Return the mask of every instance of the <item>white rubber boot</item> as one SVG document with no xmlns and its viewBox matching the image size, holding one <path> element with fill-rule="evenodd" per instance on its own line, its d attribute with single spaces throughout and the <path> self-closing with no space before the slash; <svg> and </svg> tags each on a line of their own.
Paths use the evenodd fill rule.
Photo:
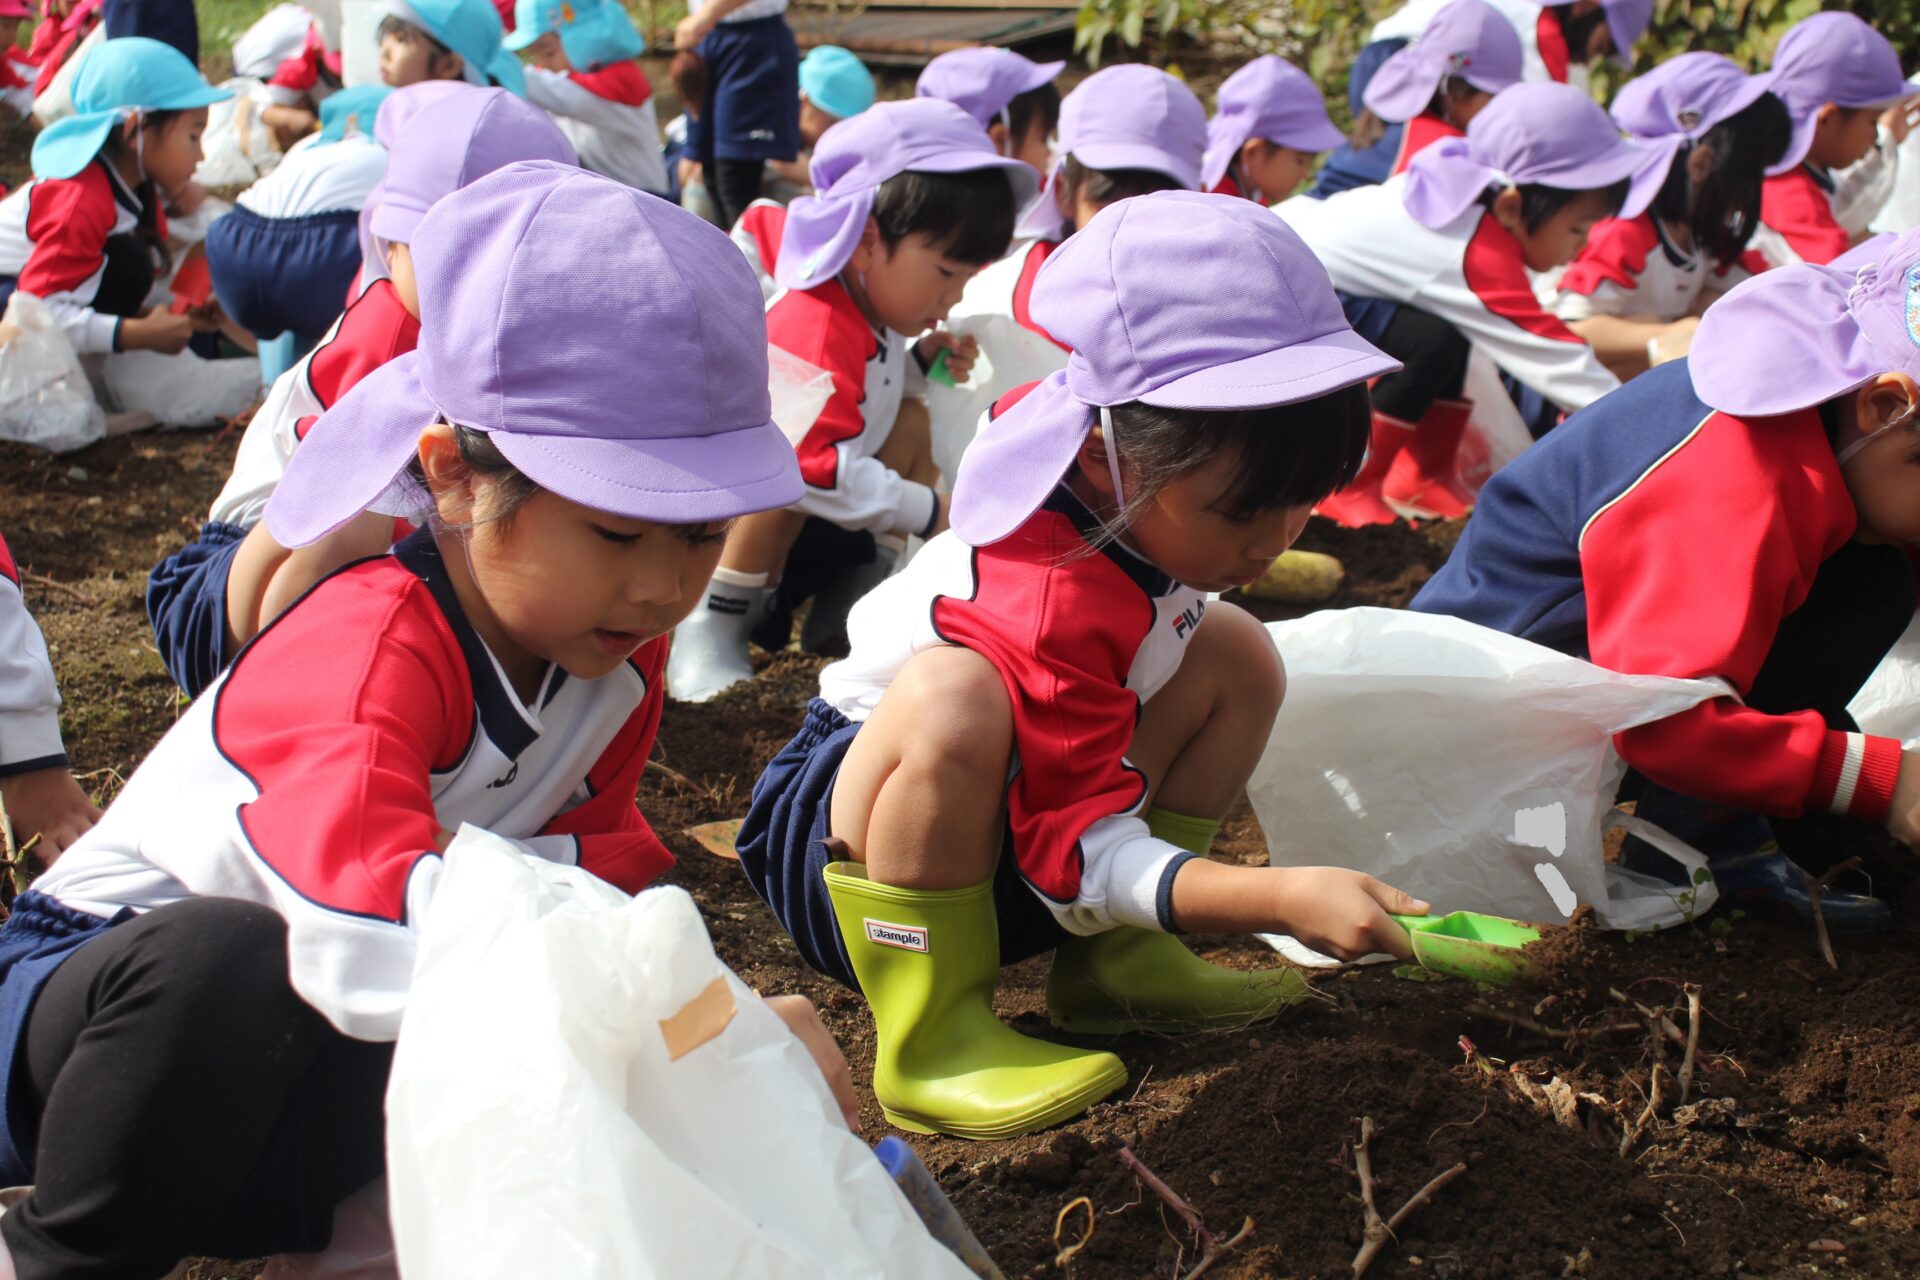
<svg viewBox="0 0 1920 1280">
<path fill-rule="evenodd" d="M 668 696 L 683 702 L 704 702 L 753 675 L 748 650 L 750 632 L 766 605 L 771 590 L 765 574 L 750 575 L 717 568 L 703 604 L 674 630 L 667 671 Z"/>
</svg>

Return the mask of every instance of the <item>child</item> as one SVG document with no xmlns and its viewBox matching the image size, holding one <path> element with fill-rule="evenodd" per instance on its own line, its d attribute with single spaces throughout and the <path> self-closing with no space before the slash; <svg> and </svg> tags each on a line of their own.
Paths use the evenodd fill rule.
<svg viewBox="0 0 1920 1280">
<path fill-rule="evenodd" d="M 578 169 L 544 163 L 512 166 L 435 207 L 413 243 L 423 309 L 436 318 L 422 350 L 389 364 L 327 415 L 295 462 L 268 518 L 292 546 L 343 524 L 390 491 L 426 525 L 393 552 L 335 574 L 253 643 L 211 695 L 191 707 L 135 773 L 104 819 L 19 901 L 0 938 L 0 1034 L 11 1062 L 0 1163 L 7 1181 L 36 1187 L 0 1219 L 12 1275 L 161 1275 L 186 1255 L 248 1257 L 324 1246 L 336 1204 L 383 1169 L 382 1092 L 413 969 L 415 933 L 430 904 L 449 833 L 470 822 L 636 892 L 672 862 L 633 801 L 660 717 L 667 629 L 698 597 L 728 519 L 793 500 L 801 488 L 791 450 L 769 419 L 763 334 L 754 283 L 720 235 L 674 207 Z"/>
<path fill-rule="evenodd" d="M 23 119 L 31 113 L 33 98 L 33 81 L 37 71 L 26 49 L 17 46 L 20 23 L 33 14 L 27 0 L 0 0 L 0 100 Z"/>
<path fill-rule="evenodd" d="M 259 520 L 295 452 L 316 421 L 367 375 L 414 348 L 420 334 L 420 307 L 410 248 L 416 229 L 429 209 L 446 196 L 509 164 L 527 159 L 573 163 L 572 147 L 545 112 L 504 90 L 463 88 L 418 108 L 395 139 L 389 183 L 370 225 L 386 267 L 360 294 L 318 348 L 277 379 L 266 401 L 249 422 L 230 475 L 196 541 L 162 561 L 150 574 L 145 605 L 163 664 L 183 690 L 197 697 L 229 663 L 242 645 L 325 574 L 355 558 L 382 553 L 393 539 L 393 522 L 372 515 L 297 551 L 278 543 Z M 418 86 L 395 94 L 394 101 L 428 91 Z"/>
<path fill-rule="evenodd" d="M 1222 84 L 1203 162 L 1200 185 L 1207 190 L 1271 204 L 1292 194 L 1312 172 L 1319 153 L 1340 145 L 1344 138 L 1328 117 L 1324 99 L 1307 74 L 1275 55 L 1265 55 L 1243 66 Z"/>
<path fill-rule="evenodd" d="M 1522 42 L 1524 57 L 1523 79 L 1530 82 L 1551 81 L 1587 89 L 1591 65 L 1611 56 L 1623 67 L 1631 68 L 1635 46 L 1652 19 L 1654 0 L 1579 0 L 1562 4 L 1543 4 L 1538 0 L 1491 0 L 1513 27 Z M 1375 25 L 1371 40 L 1413 39 L 1421 33 L 1448 0 L 1414 0 L 1397 13 Z"/>
<path fill-rule="evenodd" d="M 871 538 L 888 537 L 889 562 L 910 534 L 929 537 L 945 525 L 944 503 L 934 489 L 923 408 L 913 423 L 902 412 L 903 396 L 917 396 L 924 369 L 952 339 L 931 333 L 957 300 L 968 277 L 1006 251 L 1017 206 L 1037 184 L 1026 164 L 996 154 L 974 120 L 955 105 L 930 98 L 882 104 L 827 131 L 812 161 L 815 194 L 792 204 L 775 273 L 783 291 L 767 308 L 768 342 L 833 375 L 833 398 L 796 443 L 807 493 L 795 506 L 740 521 L 732 530 L 705 603 L 679 630 L 668 675 L 672 695 L 683 701 L 704 701 L 750 676 L 748 635 L 765 616 L 768 638 L 784 647 L 783 621 L 829 577 L 854 564 L 875 564 Z"/>
<path fill-rule="evenodd" d="M 766 161 L 794 159 L 798 151 L 798 46 L 784 16 L 788 0 L 695 0 L 674 32 L 677 50 L 698 52 L 707 89 L 698 112 L 688 109 L 706 194 L 714 205 L 722 227 L 729 228 L 761 193 Z"/>
<path fill-rule="evenodd" d="M 581 166 L 657 196 L 669 190 L 651 86 L 637 59 L 646 46 L 625 10 L 613 0 L 519 0 L 515 30 L 505 41 L 507 49 L 528 52 L 531 62 L 526 75 L 527 98 L 553 115 L 578 152 Z"/>
<path fill-rule="evenodd" d="M 1512 377 L 1564 408 L 1580 408 L 1618 385 L 1587 344 L 1539 306 L 1528 273 L 1548 270 L 1574 257 L 1594 223 L 1617 213 L 1638 214 L 1659 186 L 1667 156 L 1623 141 L 1604 111 L 1571 86 L 1535 84 L 1506 89 L 1475 117 L 1464 139 L 1448 139 L 1420 152 L 1405 175 L 1320 200 L 1300 196 L 1277 209 L 1324 262 L 1358 331 L 1406 365 L 1373 387 L 1373 427 L 1367 462 L 1351 485 L 1320 506 L 1320 513 L 1348 526 L 1391 522 L 1397 514 L 1449 519 L 1466 513 L 1474 498 L 1457 474 L 1456 455 L 1473 409 L 1463 395 L 1468 356 L 1476 346 Z"/>
<path fill-rule="evenodd" d="M 177 49 L 142 36 L 103 42 L 82 61 L 73 80 L 74 113 L 40 132 L 32 148 L 33 181 L 0 201 L 0 303 L 20 288 L 43 300 L 80 355 L 100 355 L 142 349 L 178 355 L 196 333 L 219 327 L 210 310 L 181 314 L 146 304 L 162 268 L 171 266 L 162 201 L 167 192 L 188 185 L 201 158 L 200 140 L 209 104 L 231 96 L 211 86 Z"/>
<path fill-rule="evenodd" d="M 1797 261 L 1828 262 L 1848 249 L 1855 235 L 1863 234 L 1891 190 L 1892 156 L 1905 130 L 1905 113 L 1897 109 L 1915 92 L 1902 73 L 1899 57 L 1888 40 L 1851 13 L 1819 13 L 1795 25 L 1777 46 L 1771 75 L 1772 92 L 1785 103 L 1793 123 L 1792 141 L 1763 184 L 1759 227 L 1752 242 L 1763 266 Z M 1842 224 L 1836 173 L 1873 156 L 1888 179 L 1869 184 L 1879 195 L 1846 211 L 1853 225 Z"/>
<path fill-rule="evenodd" d="M 872 75 L 853 53 L 837 46 L 820 45 L 810 50 L 799 66 L 798 124 L 800 144 L 798 153 L 793 160 L 769 159 L 763 187 L 775 202 L 785 204 L 809 191 L 808 168 L 811 151 L 828 128 L 872 106 L 877 94 Z M 766 201 L 758 199 L 748 206 L 749 211 Z"/>
<path fill-rule="evenodd" d="M 1388 912 L 1422 912 L 1426 906 L 1355 871 L 1235 867 L 1203 857 L 1268 739 L 1285 680 L 1270 638 L 1247 614 L 1208 595 L 1249 583 L 1299 534 L 1309 506 L 1354 472 L 1366 437 L 1365 379 L 1397 366 L 1348 329 L 1324 272 L 1284 225 L 1246 202 L 1172 191 L 1110 206 L 1049 259 L 1034 292 L 1040 320 L 1074 347 L 1069 365 L 1002 409 L 970 449 L 955 486 L 952 527 L 853 611 L 851 657 L 827 669 L 805 725 L 761 775 L 739 843 L 742 866 L 815 969 L 867 994 L 877 1025 L 874 1089 L 890 1123 L 971 1138 L 1013 1137 L 1074 1116 L 1125 1082 L 1114 1055 L 1030 1039 L 998 1022 L 990 1002 L 1001 964 L 1053 951 L 1047 998 L 1053 1025 L 1085 1035 L 1245 1026 L 1300 998 L 1297 973 L 1225 971 L 1198 960 L 1173 934 L 1281 930 L 1342 956 L 1408 947 Z"/>
<path fill-rule="evenodd" d="M 1776 269 L 1734 288 L 1703 317 L 1688 360 L 1655 370 L 1577 415 L 1491 481 L 1453 556 L 1416 599 L 1414 608 L 1464 617 L 1624 672 L 1725 680 L 1728 695 L 1616 736 L 1618 751 L 1651 784 L 1640 806 L 1708 852 L 1722 893 L 1755 893 L 1812 912 L 1803 881 L 1752 811 L 1778 818 L 1824 810 L 1885 824 L 1899 840 L 1920 846 L 1920 764 L 1894 740 L 1862 736 L 1844 709 L 1913 616 L 1916 586 L 1903 547 L 1920 540 L 1920 337 L 1920 234 L 1908 233 L 1858 272 L 1801 264 Z M 1881 902 L 1823 889 L 1820 904 L 1829 926 L 1872 927 L 1888 919 Z"/>
<path fill-rule="evenodd" d="M 265 87 L 266 103 L 261 112 L 262 121 L 273 129 L 281 150 L 286 150 L 320 125 L 318 109 L 328 96 L 342 88 L 342 55 L 328 49 L 318 23 L 309 18 L 302 43 L 295 54 L 280 61 L 273 69 Z"/>
<path fill-rule="evenodd" d="M 464 93 L 473 88 L 462 81 L 433 80 L 423 82 L 389 94 L 375 114 L 374 140 L 390 154 L 399 135 L 415 114 L 445 97 Z M 348 305 L 370 282 L 386 277 L 386 253 L 372 233 L 371 223 L 385 193 L 385 177 L 368 194 L 360 214 L 357 227 L 361 256 L 361 269 L 348 293 Z"/>
<path fill-rule="evenodd" d="M 980 47 L 950 51 L 931 59 L 916 82 L 916 96 L 945 99 L 963 108 L 983 125 L 1000 154 L 1025 161 L 1038 172 L 1047 172 L 1051 162 L 1050 140 L 1059 124 L 1062 98 L 1055 84 L 1065 62 L 1036 63 L 1008 49 Z"/>
<path fill-rule="evenodd" d="M 1355 124 L 1353 142 L 1328 162 L 1345 170 L 1336 184 L 1317 183 L 1318 195 L 1382 181 L 1405 170 L 1413 157 L 1436 140 L 1463 135 L 1468 124 L 1496 93 L 1521 80 L 1524 59 L 1521 43 L 1510 22 L 1484 0 L 1451 0 L 1413 42 L 1387 57 L 1369 77 L 1362 92 L 1363 111 Z"/>
<path fill-rule="evenodd" d="M 211 224 L 204 246 L 214 290 L 228 316 L 259 339 L 268 340 L 289 331 L 299 352 L 309 350 L 340 315 L 361 261 L 358 227 L 361 210 L 387 170 L 387 151 L 372 137 L 376 113 L 391 90 L 383 85 L 365 85 L 332 94 L 321 106 L 322 129 L 293 146 L 273 171 L 240 194 L 232 210 Z"/>
<path fill-rule="evenodd" d="M 525 96 L 525 75 L 516 57 L 502 46 L 504 30 L 499 14 L 490 0 L 386 0 L 388 15 L 380 24 L 379 70 L 382 82 L 397 89 L 431 79 L 462 80 L 479 87 L 498 86 Z"/>
<path fill-rule="evenodd" d="M 18 570 L 4 539 L 0 539 L 0 802 L 17 848 L 39 837 L 33 851 L 42 865 L 48 865 L 99 819 L 101 815 L 71 774 L 61 738 L 58 711 L 61 702 L 43 635 L 26 608 Z"/>
</svg>

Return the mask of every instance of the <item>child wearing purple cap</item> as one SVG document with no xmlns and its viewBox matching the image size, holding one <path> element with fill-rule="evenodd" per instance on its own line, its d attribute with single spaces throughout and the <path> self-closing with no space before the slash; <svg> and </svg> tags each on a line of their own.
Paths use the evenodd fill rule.
<svg viewBox="0 0 1920 1280">
<path fill-rule="evenodd" d="M 546 113 L 503 89 L 458 88 L 450 94 L 419 85 L 393 96 L 429 95 L 393 141 L 389 178 L 369 225 L 385 267 L 338 319 L 317 347 L 280 376 L 247 426 L 228 479 L 194 542 L 164 559 L 151 573 L 144 601 L 159 653 L 170 675 L 189 695 L 199 696 L 252 636 L 327 573 L 351 560 L 382 553 L 393 540 L 393 521 L 367 516 L 298 551 L 279 544 L 260 519 L 292 456 L 315 421 L 369 373 L 415 348 L 422 326 L 409 242 L 426 211 L 441 198 L 515 161 L 545 159 L 572 164 L 575 150 Z"/>
<path fill-rule="evenodd" d="M 1799 261 L 1826 263 L 1846 251 L 1872 220 L 1891 191 L 1892 156 L 1912 125 L 1908 101 L 1913 95 L 1891 42 L 1854 14 L 1818 13 L 1795 25 L 1777 45 L 1771 74 L 1772 90 L 1786 105 L 1793 121 L 1793 139 L 1784 156 L 1770 169 L 1762 190 L 1759 230 L 1754 237 L 1752 252 L 1765 267 Z M 1858 201 L 1847 212 L 1854 225 L 1842 225 L 1837 173 L 1871 158 L 1884 180 L 1860 176 L 1877 197 Z"/>
<path fill-rule="evenodd" d="M 1640 775 L 1639 811 L 1707 852 L 1723 900 L 1757 897 L 1813 914 L 1803 875 L 1779 848 L 1770 821 L 1823 811 L 1885 825 L 1898 839 L 1920 848 L 1920 761 L 1896 740 L 1863 735 L 1845 708 L 1914 616 L 1915 580 L 1904 548 L 1920 541 L 1920 233 L 1907 233 L 1855 270 L 1794 264 L 1741 283 L 1704 315 L 1688 359 L 1660 367 L 1579 413 L 1489 482 L 1455 552 L 1413 603 L 1416 609 L 1455 615 L 1630 673 L 1724 680 L 1728 695 L 1617 735 L 1618 752 Z M 1882 928 L 1889 917 L 1881 901 L 1823 888 L 1819 904 L 1829 927 Z"/>
<path fill-rule="evenodd" d="M 392 551 L 335 573 L 255 639 L 152 751 L 101 820 L 19 899 L 0 936 L 0 1041 L 15 1069 L 0 1084 L 0 1180 L 34 1189 L 0 1216 L 0 1276 L 162 1275 L 187 1255 L 240 1258 L 324 1248 L 337 1204 L 384 1168 L 383 1095 L 416 955 L 451 832 L 468 823 L 636 892 L 673 861 L 633 800 L 662 712 L 666 635 L 713 568 L 727 520 L 792 501 L 802 489 L 792 450 L 770 419 L 761 308 L 751 276 L 717 231 L 667 203 L 566 165 L 512 164 L 435 205 L 410 243 L 425 329 L 421 347 L 374 372 L 314 426 L 266 517 L 284 546 L 305 545 L 371 507 L 407 511 L 423 528 Z M 853 1114 L 844 1065 L 803 1000 L 782 1004 Z"/>
<path fill-rule="evenodd" d="M 1444 140 L 1417 155 L 1407 173 L 1380 185 L 1354 188 L 1323 200 L 1297 197 L 1277 209 L 1324 262 L 1357 330 L 1404 363 L 1405 370 L 1380 379 L 1372 390 L 1373 427 L 1367 463 L 1350 486 L 1320 506 L 1320 513 L 1348 526 L 1392 522 L 1396 516 L 1454 518 L 1470 510 L 1474 493 L 1458 472 L 1457 457 L 1474 409 L 1464 394 L 1468 359 L 1478 349 L 1510 377 L 1561 408 L 1578 409 L 1619 385 L 1583 340 L 1540 306 L 1529 276 L 1562 265 L 1577 253 L 1591 226 L 1617 212 L 1637 213 L 1652 196 L 1664 171 L 1666 155 L 1624 142 L 1605 113 L 1580 91 L 1562 85 L 1529 84 L 1506 89 L 1475 117 L 1464 138 Z"/>
<path fill-rule="evenodd" d="M 1685 352 L 1703 311 L 1749 273 L 1739 262 L 1759 221 L 1763 175 L 1786 151 L 1792 126 L 1769 77 L 1747 75 L 1720 54 L 1684 53 L 1628 83 L 1616 97 L 1611 114 L 1629 136 L 1672 155 L 1663 185 L 1649 207 L 1637 214 L 1608 219 L 1594 227 L 1585 247 L 1563 273 L 1540 284 L 1555 314 L 1590 343 L 1610 369 L 1624 380 Z"/>
<path fill-rule="evenodd" d="M 1308 74 L 1275 55 L 1263 55 L 1239 69 L 1222 84 L 1203 159 L 1202 189 L 1271 203 L 1290 195 L 1311 173 L 1319 153 L 1337 146 L 1345 139 L 1329 119 L 1324 100 Z"/>
<path fill-rule="evenodd" d="M 1304 995 L 1293 971 L 1236 972 L 1207 965 L 1178 942 L 1177 933 L 1284 930 L 1344 956 L 1408 948 L 1389 912 L 1423 912 L 1427 905 L 1351 870 L 1230 867 L 1204 856 L 1268 739 L 1285 681 L 1270 638 L 1249 615 L 1211 595 L 1250 583 L 1299 534 L 1310 506 L 1354 473 L 1366 438 L 1366 380 L 1397 366 L 1348 328 L 1322 268 L 1284 225 L 1248 202 L 1172 191 L 1121 202 L 1103 211 L 1047 261 L 1034 291 L 1037 317 L 1075 349 L 1066 369 L 1008 399 L 969 450 L 954 486 L 953 526 L 853 610 L 851 656 L 827 669 L 802 729 L 760 776 L 739 842 L 741 864 L 812 967 L 867 995 L 877 1026 L 874 1090 L 890 1123 L 912 1130 L 988 1139 L 1030 1132 L 1075 1115 L 1125 1082 L 1126 1070 L 1112 1054 L 1027 1038 L 998 1021 L 990 1003 L 1002 964 L 1052 952 L 1048 1010 L 1055 1026 L 1084 1035 L 1246 1026 Z"/>
<path fill-rule="evenodd" d="M 1055 82 L 1065 62 L 1036 63 L 1008 49 L 983 47 L 949 51 L 930 60 L 916 82 L 916 96 L 944 99 L 960 106 L 980 122 L 999 153 L 1026 162 L 1038 172 L 1045 172 L 1051 163 L 1051 140 L 1060 120 L 1061 96 Z"/>
<path fill-rule="evenodd" d="M 1524 59 L 1523 79 L 1529 82 L 1552 81 L 1587 90 L 1591 65 L 1611 57 L 1624 68 L 1632 65 L 1634 48 L 1653 17 L 1654 0 L 1575 0 L 1571 3 L 1544 3 L 1540 0 L 1491 0 L 1523 42 Z M 1422 33 L 1448 0 L 1414 0 L 1374 26 L 1372 40 L 1410 39 Z"/>
<path fill-rule="evenodd" d="M 1361 96 L 1365 109 L 1356 123 L 1352 145 L 1357 149 L 1378 145 L 1391 125 L 1401 132 L 1387 175 L 1404 172 L 1414 156 L 1428 146 L 1447 137 L 1459 137 L 1492 96 L 1522 79 L 1524 57 L 1520 39 L 1507 19 L 1484 0 L 1451 0 L 1412 42 L 1389 57 L 1370 77 Z"/>
<path fill-rule="evenodd" d="M 832 396 L 812 423 L 789 423 L 807 492 L 797 504 L 740 521 L 732 530 L 705 602 L 677 633 L 668 680 L 675 699 L 701 702 L 750 677 L 749 636 L 777 649 L 788 643 L 793 610 L 832 583 L 835 591 L 815 601 L 810 646 L 832 646 L 831 621 L 891 568 L 908 535 L 930 536 L 946 526 L 946 503 L 936 491 L 922 393 L 925 371 L 944 349 L 954 378 L 966 379 L 973 347 L 936 331 L 973 273 L 1006 252 L 1018 206 L 1033 193 L 1037 177 L 1025 163 L 996 154 L 973 118 L 950 102 L 916 99 L 878 105 L 829 129 L 812 159 L 815 194 L 796 200 L 788 211 L 774 275 L 782 291 L 766 310 L 768 342 L 832 377 Z"/>
</svg>

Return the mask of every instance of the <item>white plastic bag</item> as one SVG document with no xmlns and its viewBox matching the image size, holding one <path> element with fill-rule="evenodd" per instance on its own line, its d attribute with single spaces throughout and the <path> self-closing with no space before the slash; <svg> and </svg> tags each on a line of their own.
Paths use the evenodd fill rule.
<svg viewBox="0 0 1920 1280">
<path fill-rule="evenodd" d="M 1610 811 L 1624 767 L 1611 745 L 1613 733 L 1671 715 L 1729 691 L 1722 682 L 1620 674 L 1460 619 L 1406 611 L 1361 608 L 1324 611 L 1268 627 L 1287 667 L 1287 698 L 1248 790 L 1276 865 L 1337 865 L 1360 869 L 1432 903 L 1434 911 L 1470 910 L 1531 921 L 1564 922 L 1578 904 L 1591 904 L 1602 928 L 1662 928 L 1707 910 L 1717 897 L 1711 882 L 1675 887 L 1604 864 L 1602 830 L 1626 818 Z M 1648 823 L 1629 821 L 1693 875 L 1705 858 Z"/>
<path fill-rule="evenodd" d="M 964 453 L 976 433 L 982 416 L 1001 396 L 1026 383 L 1042 379 L 1065 366 L 1069 355 L 1058 346 L 1020 325 L 1009 315 L 978 314 L 950 318 L 945 327 L 959 337 L 973 336 L 981 348 L 967 382 L 951 387 L 929 381 L 926 396 L 930 418 L 933 459 L 950 487 Z"/>
<path fill-rule="evenodd" d="M 107 423 L 72 344 L 39 297 L 17 290 L 8 302 L 0 326 L 6 337 L 0 343 L 0 438 L 42 447 L 54 452 L 65 452 L 89 445 L 107 435 Z"/>
<path fill-rule="evenodd" d="M 271 128 L 262 121 L 261 110 L 266 101 L 262 80 L 235 76 L 220 85 L 234 96 L 209 107 L 208 123 L 203 135 L 203 159 L 194 172 L 194 180 L 204 187 L 246 187 L 278 166 L 282 157 Z M 281 9 L 296 10 L 298 6 L 282 5 Z"/>
<path fill-rule="evenodd" d="M 847 1129 L 819 1071 L 786 1026 L 716 958 L 692 899 L 679 888 L 659 888 L 632 899 L 582 871 L 533 858 L 511 842 L 469 827 L 457 833 L 425 924 L 387 1096 L 389 1201 L 400 1270 L 410 1280 L 639 1279 L 643 1277 L 965 1277 L 970 1273 L 928 1234 L 871 1151 Z"/>
<path fill-rule="evenodd" d="M 1909 750 L 1920 749 L 1920 615 L 1916 615 L 1906 630 L 1851 702 L 1848 709 L 1864 733 L 1896 738 Z"/>
<path fill-rule="evenodd" d="M 834 387 L 832 374 L 779 347 L 768 344 L 770 398 L 772 419 L 789 441 L 797 448 L 830 402 Z"/>
<path fill-rule="evenodd" d="M 1485 353 L 1475 350 L 1470 354 L 1463 394 L 1474 406 L 1459 449 L 1457 470 L 1462 482 L 1476 494 L 1492 475 L 1524 452 L 1534 442 L 1501 378 L 1499 369 Z"/>
<path fill-rule="evenodd" d="M 100 376 L 113 406 L 120 411 L 149 414 L 161 428 L 187 428 L 212 426 L 251 407 L 261 397 L 262 387 L 259 363 L 251 358 L 208 360 L 189 350 L 171 355 L 148 350 L 117 352 L 103 359 Z"/>
</svg>

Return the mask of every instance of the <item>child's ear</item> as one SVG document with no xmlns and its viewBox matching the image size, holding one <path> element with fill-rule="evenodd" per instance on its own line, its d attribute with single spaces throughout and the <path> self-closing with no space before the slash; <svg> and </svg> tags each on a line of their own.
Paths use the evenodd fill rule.
<svg viewBox="0 0 1920 1280">
<path fill-rule="evenodd" d="M 869 270 L 878 259 L 884 247 L 876 220 L 870 215 L 862 232 L 860 240 L 854 249 L 848 265 L 856 271 L 863 273 Z"/>
<path fill-rule="evenodd" d="M 1101 428 L 1096 424 L 1083 440 L 1076 456 L 1076 464 L 1083 478 L 1100 497 L 1109 501 L 1114 500 L 1113 481 L 1107 458 L 1107 448 Z"/>
<path fill-rule="evenodd" d="M 1861 388 L 1856 396 L 1855 409 L 1858 429 L 1864 435 L 1891 425 L 1904 417 L 1912 420 L 1920 406 L 1920 385 L 1908 374 L 1901 372 L 1888 372 L 1880 375 Z"/>
<path fill-rule="evenodd" d="M 1243 174 L 1251 166 L 1256 165 L 1264 159 L 1267 152 L 1273 145 L 1265 139 L 1257 137 L 1251 137 L 1244 141 L 1239 150 L 1238 158 Z"/>
<path fill-rule="evenodd" d="M 1009 154 L 1008 142 L 1009 136 L 1007 126 L 997 119 L 988 125 L 986 130 L 989 138 L 993 144 L 995 151 L 1003 156 Z"/>
<path fill-rule="evenodd" d="M 465 63 L 462 55 L 450 51 L 445 53 L 435 55 L 433 66 L 433 78 L 458 81 L 464 79 Z"/>
<path fill-rule="evenodd" d="M 1518 188 L 1510 186 L 1500 192 L 1494 199 L 1491 210 L 1497 222 L 1517 237 L 1524 233 L 1523 198 Z"/>
<path fill-rule="evenodd" d="M 460 456 L 453 427 L 443 422 L 438 422 L 423 430 L 417 445 L 417 455 L 437 512 L 443 523 L 457 527 L 471 522 L 474 505 L 471 472 Z"/>
</svg>

